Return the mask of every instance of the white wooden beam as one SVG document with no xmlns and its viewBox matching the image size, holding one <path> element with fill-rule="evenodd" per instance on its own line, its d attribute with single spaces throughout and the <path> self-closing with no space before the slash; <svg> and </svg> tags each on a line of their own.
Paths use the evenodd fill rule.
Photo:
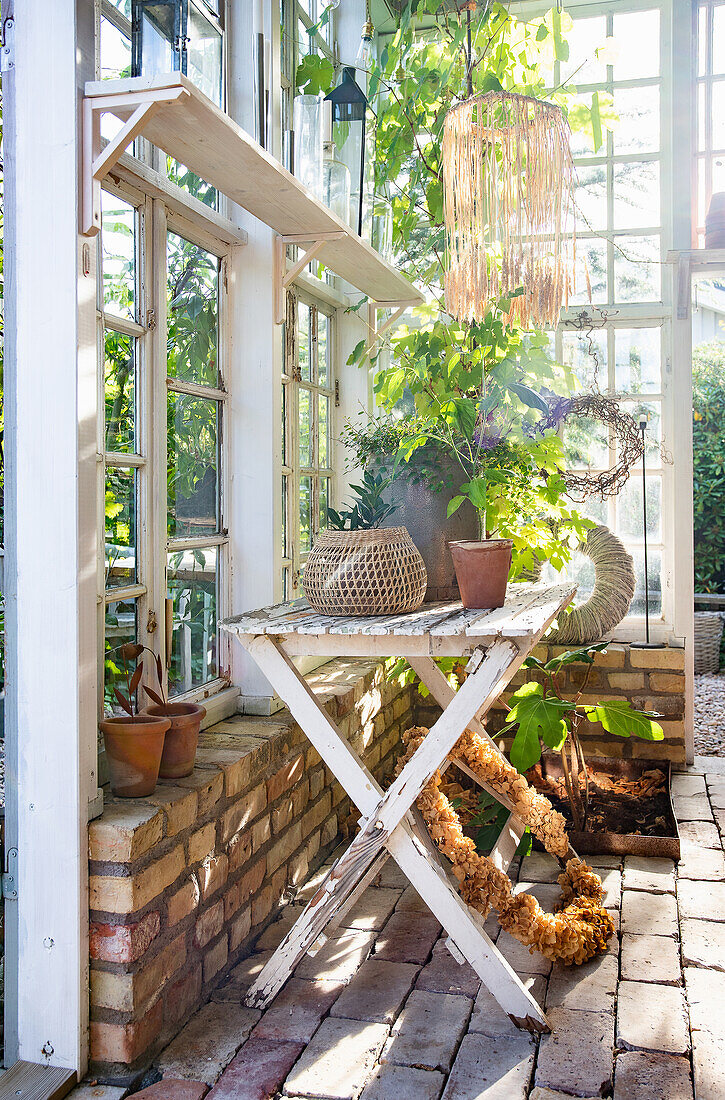
<svg viewBox="0 0 725 1100">
<path fill-rule="evenodd" d="M 84 1071 L 87 1057 L 88 1009 L 88 970 L 87 819 L 90 783 L 82 768 L 97 740 L 95 723 L 88 729 L 88 711 L 81 699 L 79 614 L 84 592 L 95 591 L 95 573 L 85 588 L 79 545 L 78 281 L 81 246 L 78 237 L 78 175 L 80 163 L 77 50 L 88 25 L 77 29 L 76 0 L 11 0 L 3 6 L 4 23 L 14 20 L 14 59 L 3 75 L 6 155 L 5 166 L 6 344 L 5 369 L 6 647 L 8 668 L 6 706 L 6 825 L 9 842 L 18 848 L 18 901 L 5 903 L 6 939 L 6 1057 Z M 92 13 L 78 0 L 79 15 L 90 14 L 92 43 Z M 52 544 L 52 572 L 48 568 L 49 538 Z M 54 369 L 47 370 L 50 348 Z"/>
</svg>

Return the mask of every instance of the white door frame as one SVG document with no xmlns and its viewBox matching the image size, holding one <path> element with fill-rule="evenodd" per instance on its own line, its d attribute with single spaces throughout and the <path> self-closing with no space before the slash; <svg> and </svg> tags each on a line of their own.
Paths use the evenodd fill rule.
<svg viewBox="0 0 725 1100">
<path fill-rule="evenodd" d="M 76 20 L 76 0 L 8 0 L 3 4 L 5 133 L 6 394 L 6 637 L 7 643 L 6 784 L 8 844 L 18 848 L 17 901 L 6 901 L 6 1056 L 84 1071 L 87 1062 L 88 986 L 87 812 L 89 796 L 95 793 L 95 522 L 88 535 L 88 508 L 95 510 L 95 495 L 78 458 L 95 459 L 86 449 L 91 438 L 95 453 L 95 417 L 90 425 L 86 374 L 90 362 L 82 314 L 86 298 L 94 306 L 95 273 L 78 235 L 78 80 L 86 75 L 76 68 L 76 45 L 87 47 L 87 19 Z M 95 392 L 95 343 L 92 338 L 93 388 Z M 79 14 L 89 0 L 78 0 Z"/>
</svg>

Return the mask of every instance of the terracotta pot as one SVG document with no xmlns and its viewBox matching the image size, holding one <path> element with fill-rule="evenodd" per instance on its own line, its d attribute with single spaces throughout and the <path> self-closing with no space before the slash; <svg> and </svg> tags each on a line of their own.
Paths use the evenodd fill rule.
<svg viewBox="0 0 725 1100">
<path fill-rule="evenodd" d="M 167 717 L 170 721 L 170 726 L 166 734 L 159 773 L 159 778 L 170 779 L 181 778 L 190 775 L 194 769 L 195 757 L 198 743 L 200 724 L 206 714 L 205 706 L 189 702 L 167 703 L 165 706 L 153 705 L 146 707 L 144 713 L 153 716 Z"/>
<path fill-rule="evenodd" d="M 143 797 L 152 794 L 156 786 L 166 733 L 172 723 L 169 718 L 143 714 L 133 717 L 123 716 L 106 719 L 101 722 L 109 768 L 111 785 L 114 794 L 119 797 Z"/>
<path fill-rule="evenodd" d="M 512 540 L 498 539 L 481 541 L 456 541 L 449 544 L 464 607 L 472 609 L 488 609 L 504 606 L 513 545 Z"/>
</svg>

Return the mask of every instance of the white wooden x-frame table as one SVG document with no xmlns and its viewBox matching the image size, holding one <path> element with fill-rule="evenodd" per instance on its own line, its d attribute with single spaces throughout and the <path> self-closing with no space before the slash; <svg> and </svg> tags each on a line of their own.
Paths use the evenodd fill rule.
<svg viewBox="0 0 725 1100">
<path fill-rule="evenodd" d="M 280 990 L 303 955 L 316 950 L 325 939 L 323 930 L 333 928 L 378 872 L 388 856 L 392 856 L 449 935 L 448 945 L 461 963 L 465 957 L 516 1025 L 531 1031 L 549 1030 L 542 1010 L 484 931 L 482 918 L 461 900 L 451 873 L 446 871 L 414 803 L 423 786 L 439 768 L 446 767 L 448 754 L 468 727 L 488 737 L 480 721 L 559 612 L 570 602 L 576 587 L 569 584 L 550 587 L 517 584 L 504 607 L 490 611 L 464 610 L 459 602 L 428 604 L 411 614 L 371 617 L 327 617 L 311 610 L 303 599 L 228 619 L 221 626 L 238 637 L 289 709 L 302 730 L 361 812 L 360 830 L 348 849 L 335 863 L 291 930 L 271 957 L 244 1000 L 249 1007 L 265 1007 Z M 420 747 L 385 793 L 349 745 L 290 659 L 295 656 L 404 656 L 444 710 Z M 507 870 L 525 828 L 512 812 L 492 855 L 499 869 Z M 433 659 L 446 656 L 469 657 L 467 679 L 455 693 Z M 512 810 L 505 798 L 491 790 L 492 796 Z"/>
</svg>

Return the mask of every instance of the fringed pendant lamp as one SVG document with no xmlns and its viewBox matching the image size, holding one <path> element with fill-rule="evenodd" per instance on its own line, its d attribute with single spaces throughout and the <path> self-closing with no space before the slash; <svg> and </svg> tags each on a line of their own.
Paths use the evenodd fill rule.
<svg viewBox="0 0 725 1100">
<path fill-rule="evenodd" d="M 523 288 L 523 294 L 513 298 L 508 317 L 522 326 L 555 324 L 572 291 L 574 258 L 573 194 L 574 176 L 569 127 L 558 106 L 515 93 L 496 91 L 469 98 L 449 111 L 445 120 L 442 151 L 447 262 L 444 278 L 446 309 L 456 320 L 481 321 L 491 308 L 491 301 Z"/>
</svg>

